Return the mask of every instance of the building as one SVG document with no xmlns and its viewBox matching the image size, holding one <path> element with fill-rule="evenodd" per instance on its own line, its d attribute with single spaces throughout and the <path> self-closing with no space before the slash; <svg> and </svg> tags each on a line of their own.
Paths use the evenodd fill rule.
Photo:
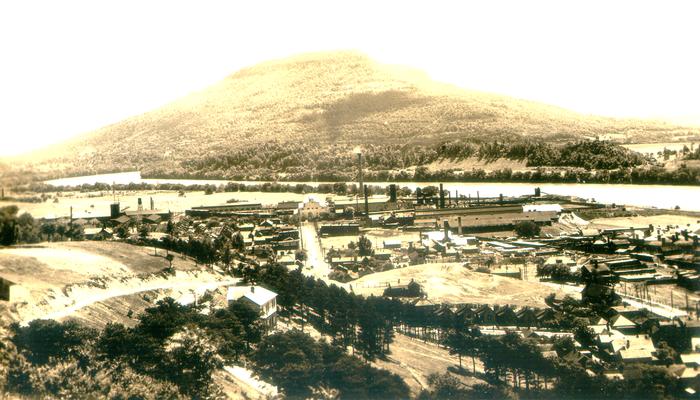
<svg viewBox="0 0 700 400">
<path fill-rule="evenodd" d="M 7 301 L 14 302 L 19 301 L 24 298 L 28 295 L 28 291 L 22 286 L 14 282 L 4 278 L 0 277 L 0 301 Z"/>
<path fill-rule="evenodd" d="M 277 206 L 275 206 L 275 210 L 278 215 L 290 215 L 297 211 L 299 207 L 299 202 L 295 201 L 282 201 L 277 204 Z"/>
<path fill-rule="evenodd" d="M 359 235 L 359 224 L 355 223 L 336 223 L 332 224 L 325 224 L 320 227 L 320 235 L 339 236 L 355 236 Z"/>
<path fill-rule="evenodd" d="M 223 205 L 205 206 L 192 207 L 192 209 L 186 210 L 185 213 L 187 216 L 202 217 L 204 218 L 219 215 L 225 215 L 229 213 L 258 211 L 262 209 L 262 205 L 259 203 L 245 203 L 232 203 Z"/>
<path fill-rule="evenodd" d="M 316 219 L 320 218 L 322 214 L 329 212 L 329 208 L 322 205 L 314 199 L 310 199 L 305 202 L 299 210 L 299 214 L 301 218 L 306 220 L 311 219 Z"/>
<path fill-rule="evenodd" d="M 228 288 L 227 297 L 227 301 L 229 305 L 234 302 L 241 299 L 250 305 L 259 312 L 261 321 L 267 330 L 275 329 L 277 319 L 277 305 L 276 300 L 277 294 L 260 286 L 232 286 Z"/>
<path fill-rule="evenodd" d="M 90 240 L 102 240 L 109 239 L 113 237 L 113 233 L 112 229 L 108 228 L 85 228 L 83 234 L 85 239 Z"/>
<path fill-rule="evenodd" d="M 383 243 L 383 247 L 386 249 L 400 249 L 403 243 L 399 240 L 384 240 Z"/>
<path fill-rule="evenodd" d="M 7 280 L 3 278 L 0 278 L 0 300 L 9 301 L 14 300 L 13 297 L 13 288 L 16 284 L 14 282 Z"/>
</svg>

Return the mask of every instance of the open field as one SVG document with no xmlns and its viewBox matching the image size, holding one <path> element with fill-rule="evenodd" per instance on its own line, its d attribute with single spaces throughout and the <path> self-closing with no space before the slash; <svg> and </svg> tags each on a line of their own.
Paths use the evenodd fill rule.
<svg viewBox="0 0 700 400">
<path fill-rule="evenodd" d="M 447 372 L 449 367 L 459 367 L 458 356 L 450 355 L 448 350 L 430 342 L 425 342 L 397 333 L 391 346 L 391 353 L 386 360 L 376 360 L 372 364 L 377 367 L 387 370 L 400 376 L 406 383 L 414 396 L 418 395 L 422 389 L 428 389 L 428 376 L 434 373 L 441 374 Z M 451 374 L 468 386 L 484 382 L 474 377 Z M 471 358 L 463 357 L 463 365 L 465 369 L 471 370 Z M 483 371 L 480 361 L 476 360 L 477 371 Z"/>
<path fill-rule="evenodd" d="M 469 171 L 473 169 L 481 169 L 485 171 L 493 171 L 506 169 L 510 169 L 513 171 L 519 171 L 534 170 L 535 168 L 526 166 L 526 161 L 510 160 L 511 159 L 502 158 L 492 161 L 481 160 L 476 157 L 471 157 L 458 161 L 454 161 L 447 159 L 442 159 L 425 165 L 431 172 L 450 169 L 463 170 Z"/>
<path fill-rule="evenodd" d="M 655 226 L 661 225 L 662 226 L 672 225 L 673 226 L 686 227 L 688 224 L 696 229 L 700 228 L 700 218 L 682 215 L 666 214 L 661 214 L 661 215 L 627 217 L 605 218 L 596 218 L 591 221 L 593 224 L 600 225 L 629 228 L 630 227 L 643 227 L 651 224 Z"/>
<path fill-rule="evenodd" d="M 422 285 L 430 300 L 437 303 L 458 303 L 507 304 L 522 306 L 545 307 L 544 298 L 558 289 L 540 283 L 500 277 L 468 270 L 457 263 L 447 264 L 428 264 L 416 265 L 368 275 L 350 283 L 355 293 L 363 295 L 381 295 L 388 282 L 393 285 L 400 284 L 408 284 L 412 278 Z"/>
<path fill-rule="evenodd" d="M 638 152 L 644 154 L 648 154 L 657 155 L 658 152 L 663 152 L 664 149 L 668 149 L 670 151 L 678 150 L 682 150 L 684 146 L 691 147 L 691 142 L 663 142 L 661 143 L 648 143 L 628 144 L 624 144 L 621 146 L 630 150 Z"/>
</svg>

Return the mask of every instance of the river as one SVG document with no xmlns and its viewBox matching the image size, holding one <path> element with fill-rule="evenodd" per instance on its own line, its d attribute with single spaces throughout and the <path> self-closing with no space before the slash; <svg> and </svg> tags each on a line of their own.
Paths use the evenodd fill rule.
<svg viewBox="0 0 700 400">
<path fill-rule="evenodd" d="M 578 197 L 599 202 L 668 209 L 678 206 L 683 210 L 700 211 L 700 186 L 654 185 L 591 184 L 555 183 L 493 183 L 489 182 L 467 183 L 459 183 L 452 182 L 444 184 L 444 188 L 454 194 L 487 197 L 496 197 L 500 194 L 507 196 L 519 196 L 527 194 L 534 194 L 534 187 L 540 187 L 543 194 L 552 194 Z M 248 184 L 260 184 L 265 182 L 257 181 L 243 181 L 180 179 L 142 179 L 139 171 L 66 178 L 47 181 L 50 185 L 70 185 L 93 184 L 97 182 L 127 184 L 132 182 L 138 183 L 163 184 L 167 183 L 188 185 L 199 184 L 210 184 L 217 185 L 233 182 Z M 401 187 L 407 187 L 413 190 L 417 187 L 422 187 L 432 185 L 436 186 L 437 182 L 403 182 L 397 184 Z M 321 183 L 331 182 L 279 182 L 292 185 L 300 183 L 316 186 Z M 368 184 L 378 186 L 389 186 L 389 182 L 368 182 Z"/>
</svg>

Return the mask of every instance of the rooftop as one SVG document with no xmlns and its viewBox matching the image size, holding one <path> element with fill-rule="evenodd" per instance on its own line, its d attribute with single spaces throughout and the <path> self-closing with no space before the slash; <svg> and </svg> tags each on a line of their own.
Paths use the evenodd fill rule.
<svg viewBox="0 0 700 400">
<path fill-rule="evenodd" d="M 227 301 L 234 301 L 244 297 L 256 304 L 261 306 L 274 299 L 277 295 L 276 293 L 264 288 L 260 286 L 232 286 L 228 288 L 227 297 Z"/>
</svg>

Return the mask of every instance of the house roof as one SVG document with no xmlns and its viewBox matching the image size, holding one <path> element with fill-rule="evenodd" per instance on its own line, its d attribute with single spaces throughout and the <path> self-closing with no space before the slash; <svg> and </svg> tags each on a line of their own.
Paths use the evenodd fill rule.
<svg viewBox="0 0 700 400">
<path fill-rule="evenodd" d="M 122 224 L 130 221 L 130 218 L 127 216 L 123 215 L 117 218 L 114 218 L 113 221 L 118 222 L 116 223 Z"/>
<path fill-rule="evenodd" d="M 620 314 L 616 315 L 610 319 L 611 326 L 615 328 L 629 328 L 636 327 L 636 324 L 624 316 Z"/>
<path fill-rule="evenodd" d="M 680 356 L 683 363 L 687 365 L 700 365 L 700 353 L 692 353 L 690 354 L 681 354 Z"/>
<path fill-rule="evenodd" d="M 264 288 L 260 286 L 232 286 L 228 288 L 227 297 L 227 301 L 234 301 L 244 297 L 256 304 L 261 306 L 277 297 L 276 293 Z"/>
<path fill-rule="evenodd" d="M 110 229 L 96 228 L 85 228 L 83 233 L 88 236 L 91 235 L 96 235 L 100 233 L 104 230 L 106 234 L 112 234 L 112 230 Z"/>
<path fill-rule="evenodd" d="M 647 359 L 649 360 L 653 358 L 651 351 L 644 349 L 631 349 L 627 350 L 620 350 L 620 357 L 624 360 L 638 360 Z"/>
<path fill-rule="evenodd" d="M 691 346 L 692 350 L 696 352 L 700 352 L 700 338 L 698 337 L 692 337 L 691 340 Z"/>
</svg>

